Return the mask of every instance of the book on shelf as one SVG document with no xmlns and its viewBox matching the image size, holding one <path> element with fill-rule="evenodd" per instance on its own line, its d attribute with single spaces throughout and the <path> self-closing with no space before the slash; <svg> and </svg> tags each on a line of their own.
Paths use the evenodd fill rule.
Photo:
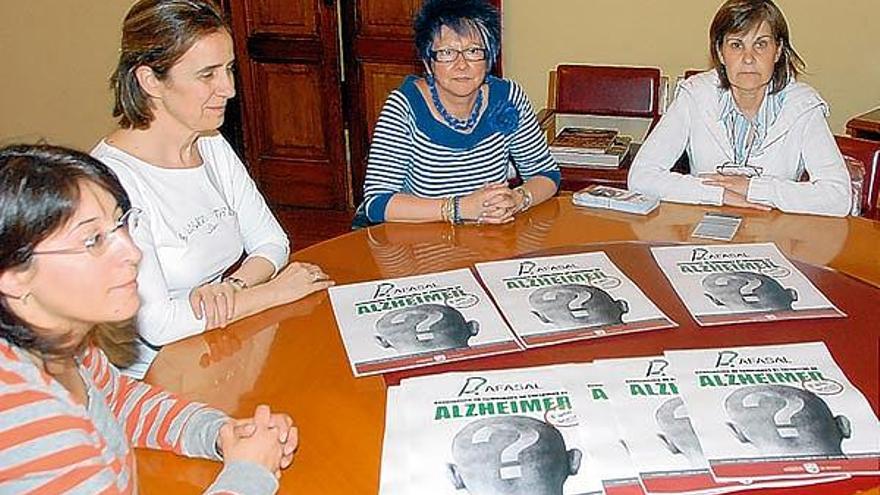
<svg viewBox="0 0 880 495">
<path fill-rule="evenodd" d="M 603 185 L 590 185 L 573 194 L 572 201 L 576 206 L 592 207 L 608 209 L 638 214 L 648 214 L 659 206 L 659 199 L 636 192 Z"/>
<path fill-rule="evenodd" d="M 632 141 L 632 137 L 619 134 L 617 130 L 611 129 L 601 129 L 566 127 L 554 138 L 549 147 L 551 153 L 558 163 L 568 166 L 575 166 L 609 168 L 617 168 L 627 155 Z"/>
</svg>

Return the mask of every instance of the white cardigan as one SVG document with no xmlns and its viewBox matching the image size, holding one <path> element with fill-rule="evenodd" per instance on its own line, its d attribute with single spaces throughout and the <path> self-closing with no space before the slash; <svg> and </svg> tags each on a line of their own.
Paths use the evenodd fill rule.
<svg viewBox="0 0 880 495">
<path fill-rule="evenodd" d="M 217 281 L 225 271 L 239 259 L 243 252 L 249 257 L 261 257 L 270 261 L 277 271 L 287 265 L 290 241 L 227 140 L 219 135 L 198 138 L 197 144 L 204 164 L 194 168 L 172 169 L 154 166 L 102 141 L 90 153 L 106 164 L 115 172 L 130 198 L 132 205 L 144 209 L 145 217 L 133 238 L 143 253 L 138 275 L 139 294 L 143 303 L 137 315 L 137 327 L 143 340 L 154 346 L 161 346 L 205 331 L 206 319 L 196 319 L 189 302 L 189 295 L 194 287 Z M 140 345 L 138 362 L 122 371 L 140 379 L 158 351 L 145 345 Z"/>
<path fill-rule="evenodd" d="M 763 176 L 750 179 L 747 197 L 748 201 L 775 207 L 785 212 L 845 216 L 849 213 L 851 201 L 850 178 L 841 154 L 826 122 L 828 107 L 815 90 L 805 84 L 793 81 L 783 89 L 784 99 L 782 110 L 769 129 L 760 149 L 752 150 L 748 163 L 763 167 Z M 733 149 L 721 117 L 721 90 L 716 72 L 710 71 L 690 77 L 681 83 L 674 101 L 636 155 L 628 176 L 629 189 L 676 202 L 721 205 L 723 196 L 723 188 L 704 185 L 698 175 L 715 173 L 717 165 L 733 161 Z M 686 149 L 690 160 L 690 176 L 674 173 L 669 170 Z M 809 176 L 809 182 L 797 182 L 805 169 Z"/>
</svg>

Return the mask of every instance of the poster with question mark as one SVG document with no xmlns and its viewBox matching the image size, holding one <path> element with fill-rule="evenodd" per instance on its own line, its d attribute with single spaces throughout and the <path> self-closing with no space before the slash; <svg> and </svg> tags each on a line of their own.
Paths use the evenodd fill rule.
<svg viewBox="0 0 880 495">
<path fill-rule="evenodd" d="M 700 325 L 707 326 L 746 322 L 774 321 L 788 319 L 846 317 L 843 313 L 799 270 L 771 243 L 749 244 L 695 245 L 656 247 L 651 248 L 653 257 L 690 313 Z"/>
<path fill-rule="evenodd" d="M 585 446 L 580 427 L 580 418 L 572 405 L 570 393 L 562 384 L 565 379 L 572 379 L 561 366 L 534 368 L 425 376 L 404 380 L 394 393 L 396 397 L 395 411 L 387 416 L 393 417 L 395 424 L 386 424 L 386 448 L 389 452 L 388 463 L 382 464 L 383 493 L 430 495 L 531 495 L 537 493 L 565 495 L 602 495 L 601 478 Z M 405 478 L 392 472 L 407 469 Z"/>
<path fill-rule="evenodd" d="M 475 268 L 513 330 L 529 348 L 577 340 L 668 328 L 676 326 L 603 251 L 587 253 L 496 261 L 476 264 Z"/>
<path fill-rule="evenodd" d="M 714 475 L 721 479 L 781 479 L 827 475 L 879 473 L 880 469 L 880 423 L 864 395 L 849 381 L 832 357 L 823 342 L 715 349 L 666 351 L 670 371 L 677 379 L 681 395 L 688 407 L 692 422 Z"/>
<path fill-rule="evenodd" d="M 509 352 L 520 351 L 522 347 L 470 270 L 462 269 L 438 273 L 393 279 L 371 281 L 331 287 L 329 294 L 336 322 L 354 374 L 361 376 Z"/>
</svg>

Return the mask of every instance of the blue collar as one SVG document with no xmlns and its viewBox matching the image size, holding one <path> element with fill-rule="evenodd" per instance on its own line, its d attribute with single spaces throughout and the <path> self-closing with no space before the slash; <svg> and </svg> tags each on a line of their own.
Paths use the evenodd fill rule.
<svg viewBox="0 0 880 495">
<path fill-rule="evenodd" d="M 510 82 L 490 75 L 487 78 L 489 93 L 488 105 L 476 125 L 470 133 L 463 133 L 455 130 L 435 118 L 421 92 L 415 84 L 419 77 L 411 75 L 404 80 L 399 89 L 408 101 L 415 117 L 415 123 L 419 130 L 429 137 L 432 142 L 453 149 L 470 149 L 488 137 L 498 132 L 503 132 L 492 117 L 498 115 L 512 105 L 509 100 L 510 88 Z"/>
</svg>

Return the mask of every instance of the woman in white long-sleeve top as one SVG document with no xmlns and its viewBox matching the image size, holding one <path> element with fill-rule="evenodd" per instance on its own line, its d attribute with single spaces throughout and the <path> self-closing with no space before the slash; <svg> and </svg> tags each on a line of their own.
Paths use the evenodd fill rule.
<svg viewBox="0 0 880 495">
<path fill-rule="evenodd" d="M 233 74 L 234 53 L 230 31 L 219 10 L 210 0 L 141 0 L 132 7 L 124 21 L 119 63 L 112 79 L 115 96 L 114 116 L 118 117 L 121 127 L 102 140 L 92 152 L 116 173 L 135 206 L 144 211 L 145 228 L 134 238 L 143 255 L 138 277 L 142 305 L 136 321 L 142 340 L 139 362 L 124 371 L 138 378 L 144 375 L 159 346 L 220 326 L 270 307 L 292 301 L 333 284 L 319 267 L 304 263 L 288 264 L 289 240 L 243 165 L 226 140 L 216 131 L 223 122 L 226 102 L 235 95 Z M 245 259 L 233 273 L 224 275 L 245 253 Z"/>
<path fill-rule="evenodd" d="M 791 45 L 787 23 L 782 13 L 771 0 L 727 0 L 717 12 L 710 29 L 710 48 L 714 69 L 691 77 L 681 83 L 673 103 L 637 154 L 628 176 L 630 189 L 677 202 L 734 206 L 764 209 L 776 208 L 785 212 L 845 216 L 850 211 L 851 197 L 850 178 L 843 159 L 827 124 L 828 106 L 812 87 L 794 80 L 805 65 Z M 690 176 L 672 172 L 671 168 L 685 150 L 689 155 Z M 810 180 L 800 180 L 805 171 Z"/>
</svg>

